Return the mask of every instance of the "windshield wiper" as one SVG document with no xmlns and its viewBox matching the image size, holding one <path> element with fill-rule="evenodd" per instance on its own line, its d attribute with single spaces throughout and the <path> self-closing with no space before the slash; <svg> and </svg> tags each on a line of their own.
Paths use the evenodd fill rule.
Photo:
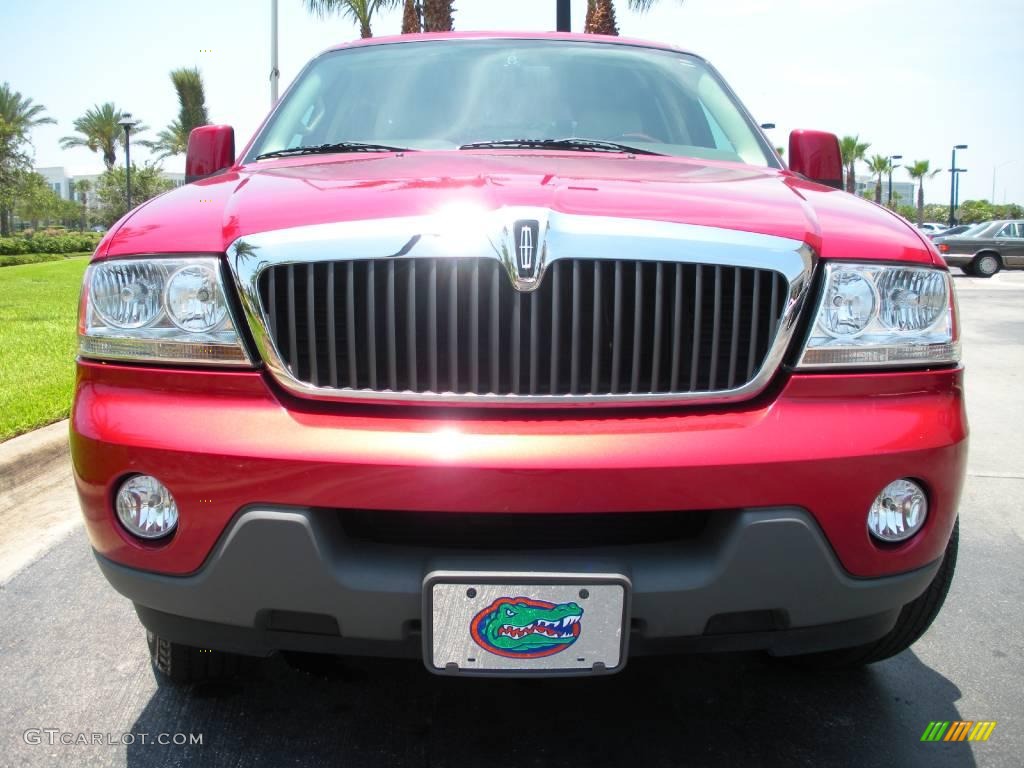
<svg viewBox="0 0 1024 768">
<path fill-rule="evenodd" d="M 475 149 L 559 149 L 573 151 L 582 151 L 628 153 L 640 155 L 662 155 L 663 153 L 638 148 L 616 142 L 592 139 L 578 138 L 564 138 L 558 139 L 549 138 L 545 139 L 519 139 L 484 141 L 470 143 L 460 146 L 460 150 Z"/>
<path fill-rule="evenodd" d="M 349 141 L 339 142 L 310 146 L 296 147 L 268 152 L 256 156 L 256 160 L 278 157 L 283 157 L 313 154 L 321 154 L 359 152 L 400 152 L 415 151 L 407 148 L 380 144 Z"/>
</svg>

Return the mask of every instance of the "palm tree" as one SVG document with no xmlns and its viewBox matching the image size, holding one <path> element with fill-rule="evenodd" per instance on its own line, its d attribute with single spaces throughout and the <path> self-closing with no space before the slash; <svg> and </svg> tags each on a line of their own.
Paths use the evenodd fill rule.
<svg viewBox="0 0 1024 768">
<path fill-rule="evenodd" d="M 595 34 L 618 35 L 618 31 L 615 16 L 615 12 L 613 0 L 588 0 L 586 19 L 584 28 L 585 32 Z M 640 13 L 645 13 L 657 4 L 658 0 L 628 0 L 628 6 L 630 10 Z"/>
<path fill-rule="evenodd" d="M 117 159 L 116 152 L 118 146 L 123 144 L 123 128 L 118 121 L 131 116 L 119 109 L 111 101 L 103 104 L 95 105 L 74 121 L 73 126 L 78 135 L 67 136 L 60 139 L 60 144 L 63 149 L 82 147 L 101 154 L 107 171 L 113 169 Z M 146 130 L 145 126 L 136 126 L 135 132 Z"/>
<path fill-rule="evenodd" d="M 919 183 L 917 199 L 917 223 L 922 224 L 924 220 L 924 206 L 923 183 L 925 178 L 932 178 L 936 175 L 941 172 L 941 169 L 931 170 L 929 160 L 919 160 L 905 167 L 909 176 Z"/>
<path fill-rule="evenodd" d="M 361 37 L 366 38 L 372 37 L 371 22 L 374 15 L 377 11 L 394 7 L 398 4 L 399 0 L 302 0 L 308 11 L 324 17 L 332 13 L 339 13 L 352 19 L 359 24 Z"/>
<path fill-rule="evenodd" d="M 14 194 L 24 171 L 30 168 L 30 159 L 22 148 L 28 143 L 31 130 L 43 125 L 56 123 L 54 119 L 45 115 L 46 108 L 40 104 L 34 104 L 31 99 L 12 89 L 5 81 L 0 86 L 0 235 L 10 234 Z"/>
<path fill-rule="evenodd" d="M 864 160 L 867 149 L 870 147 L 870 143 L 862 142 L 859 141 L 859 136 L 844 136 L 840 143 L 842 161 L 846 169 L 846 191 L 852 194 L 856 191 L 855 168 L 856 162 Z"/>
<path fill-rule="evenodd" d="M 179 104 L 179 115 L 168 127 L 158 133 L 156 141 L 148 142 L 140 142 L 154 151 L 159 159 L 182 154 L 187 151 L 189 135 L 193 129 L 210 123 L 205 100 L 205 90 L 201 75 L 197 68 L 181 68 L 171 72 L 170 77 L 176 92 Z"/>
<path fill-rule="evenodd" d="M 874 196 L 874 201 L 880 205 L 882 194 L 882 176 L 890 172 L 892 168 L 889 158 L 881 155 L 875 154 L 868 162 L 869 171 L 876 176 L 876 184 Z"/>
<path fill-rule="evenodd" d="M 593 34 L 618 35 L 618 30 L 616 22 L 614 4 L 612 0 L 588 0 L 588 7 L 584 32 Z"/>
<path fill-rule="evenodd" d="M 422 32 L 421 12 L 421 8 L 417 0 L 405 0 L 404 5 L 401 34 L 414 34 Z"/>
<path fill-rule="evenodd" d="M 441 32 L 453 30 L 453 15 L 452 0 L 423 0 L 423 26 L 425 32 Z"/>
</svg>

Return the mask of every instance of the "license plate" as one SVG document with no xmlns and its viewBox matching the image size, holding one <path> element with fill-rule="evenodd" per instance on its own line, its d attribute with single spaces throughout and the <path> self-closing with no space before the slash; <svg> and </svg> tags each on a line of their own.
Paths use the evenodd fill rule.
<svg viewBox="0 0 1024 768">
<path fill-rule="evenodd" d="M 619 671 L 625 662 L 629 580 L 618 574 L 434 572 L 424 580 L 424 655 L 428 668 L 437 673 L 471 674 L 477 672 L 492 674 L 548 673 L 559 674 Z"/>
</svg>

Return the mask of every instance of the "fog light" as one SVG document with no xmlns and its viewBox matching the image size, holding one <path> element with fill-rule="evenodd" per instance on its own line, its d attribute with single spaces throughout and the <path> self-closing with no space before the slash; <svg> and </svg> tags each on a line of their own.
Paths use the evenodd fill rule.
<svg viewBox="0 0 1024 768">
<path fill-rule="evenodd" d="M 175 500 L 168 489 L 154 477 L 146 475 L 136 475 L 129 478 L 120 486 L 116 498 L 116 509 L 118 518 L 125 528 L 134 535 L 146 539 L 157 539 L 168 535 L 175 530 L 178 520 L 178 511 Z"/>
<path fill-rule="evenodd" d="M 905 540 L 914 535 L 923 525 L 927 515 L 927 498 L 923 489 L 916 483 L 910 480 L 900 479 L 888 484 L 875 499 L 869 511 L 867 520 L 869 532 L 878 539 L 887 542 L 897 542 Z"/>
</svg>

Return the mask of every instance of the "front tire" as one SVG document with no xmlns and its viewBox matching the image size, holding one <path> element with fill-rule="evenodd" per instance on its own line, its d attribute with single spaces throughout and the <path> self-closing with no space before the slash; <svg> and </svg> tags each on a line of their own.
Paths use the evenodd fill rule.
<svg viewBox="0 0 1024 768">
<path fill-rule="evenodd" d="M 147 630 L 147 639 L 153 667 L 158 675 L 177 685 L 186 685 L 224 679 L 236 676 L 242 671 L 242 656 L 209 649 L 198 648 L 171 642 Z"/>
<path fill-rule="evenodd" d="M 791 657 L 799 665 L 815 669 L 834 670 L 857 667 L 891 658 L 905 650 L 918 640 L 931 625 L 941 609 L 951 584 L 957 557 L 959 533 L 959 520 L 955 524 L 941 564 L 932 581 L 920 596 L 903 607 L 895 625 L 885 636 L 874 642 L 849 648 Z"/>
<path fill-rule="evenodd" d="M 999 257 L 992 253 L 981 253 L 971 262 L 971 273 L 975 276 L 985 278 L 990 278 L 1000 271 L 1002 265 Z"/>
</svg>

